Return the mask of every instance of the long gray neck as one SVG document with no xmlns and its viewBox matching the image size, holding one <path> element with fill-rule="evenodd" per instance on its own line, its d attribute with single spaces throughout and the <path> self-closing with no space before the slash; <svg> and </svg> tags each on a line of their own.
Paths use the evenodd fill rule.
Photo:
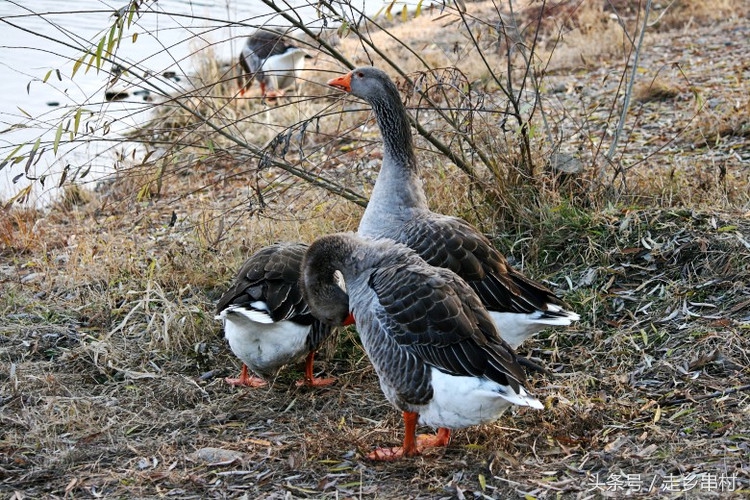
<svg viewBox="0 0 750 500">
<path fill-rule="evenodd" d="M 384 145 L 382 166 L 359 228 L 359 234 L 375 235 L 375 227 L 380 227 L 394 219 L 398 220 L 408 217 L 408 209 L 427 209 L 427 202 L 421 180 L 418 173 L 416 158 L 414 151 L 412 134 L 407 113 L 394 86 L 393 94 L 389 93 L 385 96 L 379 96 L 370 102 L 376 117 Z"/>
</svg>

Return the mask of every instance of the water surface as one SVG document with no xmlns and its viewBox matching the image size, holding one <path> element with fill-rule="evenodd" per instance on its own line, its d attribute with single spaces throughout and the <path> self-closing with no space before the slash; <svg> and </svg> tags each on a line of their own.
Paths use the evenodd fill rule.
<svg viewBox="0 0 750 500">
<path fill-rule="evenodd" d="M 33 185 L 32 203 L 48 199 L 64 169 L 68 176 L 86 174 L 86 179 L 94 179 L 114 169 L 118 156 L 130 156 L 135 145 L 115 141 L 121 133 L 144 121 L 152 105 L 140 96 L 130 95 L 126 101 L 107 102 L 104 97 L 113 64 L 102 62 L 102 72 L 93 68 L 85 72 L 82 65 L 73 76 L 75 61 L 107 34 L 115 19 L 114 14 L 127 3 L 98 0 L 77 0 L 65 3 L 54 0 L 35 0 L 31 2 L 0 1 L 0 66 L 4 74 L 0 82 L 0 161 L 5 160 L 19 145 L 26 144 L 18 152 L 30 151 L 38 139 L 45 154 L 36 156 L 31 165 L 26 161 L 13 165 L 6 165 L 0 172 L 0 200 L 7 200 L 27 186 Z M 140 14 L 126 30 L 116 52 L 116 60 L 161 75 L 171 71 L 176 78 L 159 78 L 160 85 L 178 89 L 195 69 L 199 56 L 209 49 L 219 59 L 229 61 L 238 53 L 245 37 L 260 25 L 287 25 L 259 0 L 159 0 L 144 2 Z M 72 143 L 68 133 L 61 134 L 56 155 L 52 151 L 60 122 L 75 123 L 78 108 L 84 108 L 79 117 L 79 133 Z M 294 0 L 296 14 L 314 24 L 317 14 L 303 0 Z M 29 179 L 47 175 L 43 186 Z M 80 132 L 88 128 L 94 132 L 86 136 Z M 109 134 L 101 134 L 105 127 Z"/>
</svg>

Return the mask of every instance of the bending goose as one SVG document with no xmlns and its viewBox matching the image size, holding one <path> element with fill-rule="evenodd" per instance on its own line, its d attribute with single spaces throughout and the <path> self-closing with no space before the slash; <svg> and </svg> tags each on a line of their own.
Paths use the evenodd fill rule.
<svg viewBox="0 0 750 500">
<path fill-rule="evenodd" d="M 579 319 L 579 315 L 566 309 L 564 302 L 545 286 L 528 278 L 510 266 L 505 258 L 482 233 L 463 219 L 435 213 L 429 210 L 419 174 L 407 111 L 400 98 L 398 89 L 385 72 L 372 67 L 360 67 L 343 76 L 330 80 L 329 85 L 365 100 L 371 105 L 383 138 L 384 149 L 382 166 L 358 230 L 359 235 L 375 238 L 388 238 L 404 244 L 413 249 L 431 265 L 450 269 L 466 280 L 488 310 L 504 340 L 515 348 L 532 335 L 549 326 L 566 326 Z"/>
<path fill-rule="evenodd" d="M 405 433 L 402 447 L 377 449 L 368 456 L 374 460 L 394 460 L 404 456 L 414 456 L 428 446 L 447 446 L 450 439 L 450 430 L 495 421 L 512 404 L 541 409 L 543 405 L 524 389 L 525 377 L 514 352 L 499 335 L 489 315 L 472 289 L 451 270 L 430 266 L 408 247 L 386 239 L 374 240 L 359 237 L 349 232 L 321 237 L 310 245 L 302 263 L 301 278 L 303 293 L 314 315 L 334 325 L 350 312 L 355 316 L 362 343 L 378 375 L 381 388 L 389 402 L 404 413 Z M 416 437 L 417 422 L 438 428 L 437 435 Z"/>
<path fill-rule="evenodd" d="M 260 29 L 248 37 L 247 41 L 240 54 L 239 61 L 242 73 L 239 79 L 241 96 L 250 88 L 254 78 L 258 80 L 261 88 L 261 93 L 264 97 L 275 98 L 283 95 L 283 89 L 295 85 L 305 65 L 305 59 L 312 59 L 311 55 L 288 40 L 281 31 L 266 29 Z"/>
<path fill-rule="evenodd" d="M 322 323 L 312 316 L 299 288 L 300 265 L 308 245 L 300 243 L 278 243 L 260 249 L 244 263 L 233 283 L 218 301 L 216 319 L 222 320 L 225 334 L 232 351 L 243 363 L 241 374 L 237 379 L 226 378 L 228 384 L 258 387 L 268 384 L 264 378 L 275 374 L 281 367 L 306 355 L 305 377 L 297 385 L 323 386 L 332 384 L 336 379 L 313 378 L 313 360 L 315 351 L 332 333 L 332 327 Z M 335 319 L 337 324 L 350 324 L 345 317 Z M 260 376 L 249 376 L 248 367 Z"/>
</svg>

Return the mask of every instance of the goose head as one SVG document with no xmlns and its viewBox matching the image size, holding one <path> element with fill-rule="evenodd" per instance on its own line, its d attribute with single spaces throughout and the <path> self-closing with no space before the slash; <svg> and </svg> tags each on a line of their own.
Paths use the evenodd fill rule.
<svg viewBox="0 0 750 500">
<path fill-rule="evenodd" d="M 401 171 L 395 175 L 386 174 L 393 186 L 385 186 L 389 181 L 381 181 L 382 171 L 377 181 L 384 186 L 376 186 L 370 201 L 376 200 L 379 192 L 386 193 L 398 189 L 398 196 L 404 198 L 403 203 L 413 206 L 427 206 L 421 186 L 421 181 L 416 175 L 417 163 L 414 151 L 409 117 L 396 85 L 384 71 L 370 66 L 354 69 L 345 75 L 329 80 L 328 85 L 351 94 L 366 101 L 372 108 L 382 135 L 384 151 L 383 169 Z"/>
<path fill-rule="evenodd" d="M 397 87 L 386 73 L 379 69 L 367 66 L 357 68 L 342 76 L 329 80 L 327 84 L 335 88 L 342 90 L 362 99 L 373 105 L 380 102 L 397 102 L 401 106 L 401 99 Z"/>
<path fill-rule="evenodd" d="M 338 255 L 337 241 L 324 237 L 310 245 L 302 261 L 300 277 L 300 288 L 312 314 L 322 322 L 334 326 L 350 325 L 354 322 L 349 310 L 349 299 L 343 274 L 339 269 L 334 255 Z"/>
</svg>

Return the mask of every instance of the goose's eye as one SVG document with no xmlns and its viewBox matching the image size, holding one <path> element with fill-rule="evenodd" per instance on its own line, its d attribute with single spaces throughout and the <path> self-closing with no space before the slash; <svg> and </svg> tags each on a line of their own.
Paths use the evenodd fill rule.
<svg viewBox="0 0 750 500">
<path fill-rule="evenodd" d="M 358 72 L 356 76 L 360 78 L 363 78 L 364 77 L 364 73 L 362 72 Z"/>
</svg>

